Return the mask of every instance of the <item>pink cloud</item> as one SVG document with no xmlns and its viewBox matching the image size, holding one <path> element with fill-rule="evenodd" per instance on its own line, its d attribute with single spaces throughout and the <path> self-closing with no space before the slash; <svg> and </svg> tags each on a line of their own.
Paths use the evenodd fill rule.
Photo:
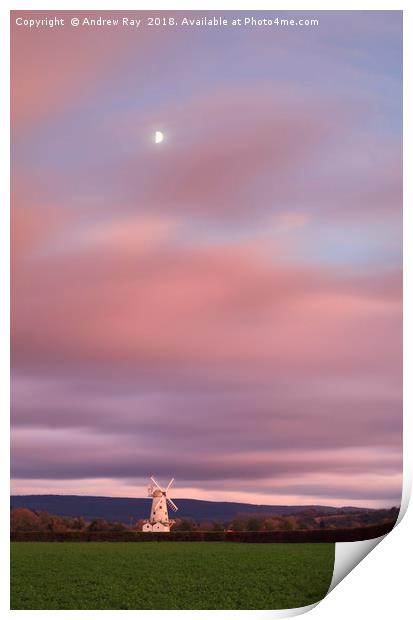
<svg viewBox="0 0 413 620">
<path fill-rule="evenodd" d="M 195 45 L 193 62 L 180 62 L 188 51 L 178 30 L 120 31 L 77 29 L 25 30 L 12 26 L 13 185 L 12 254 L 13 471 L 17 489 L 51 489 L 126 494 L 156 454 L 160 476 L 175 473 L 186 496 L 264 501 L 377 504 L 396 499 L 400 490 L 401 405 L 401 275 L 397 265 L 400 242 L 400 139 L 393 129 L 397 119 L 383 111 L 389 100 L 343 90 L 358 83 L 342 50 L 320 62 L 321 72 L 309 87 L 295 64 L 301 59 L 311 64 L 326 48 L 302 37 L 289 59 L 293 80 L 273 80 L 272 64 L 262 80 L 249 71 L 238 78 L 238 57 L 230 80 L 227 69 L 220 75 L 220 50 Z M 263 68 L 269 57 L 263 51 L 281 52 L 295 37 L 285 30 L 274 45 L 272 34 L 245 34 Z M 166 141 L 156 148 L 150 138 L 157 128 L 165 130 Z M 175 74 L 163 65 L 170 49 L 175 53 Z M 377 130 L 380 112 L 392 122 Z M 198 61 L 211 72 L 198 75 Z M 338 78 L 334 94 L 327 77 Z"/>
<path fill-rule="evenodd" d="M 190 364 L 196 361 L 219 364 L 269 365 L 281 372 L 288 370 L 347 370 L 365 367 L 385 371 L 394 367 L 400 351 L 400 307 L 398 297 L 372 294 L 356 281 L 345 281 L 345 290 L 327 269 L 310 269 L 266 262 L 248 248 L 241 246 L 228 248 L 178 249 L 174 246 L 176 222 L 161 219 L 135 218 L 133 222 L 119 223 L 111 230 L 99 227 L 91 232 L 91 243 L 76 255 L 64 253 L 42 263 L 42 281 L 37 281 L 28 263 L 14 274 L 14 293 L 20 300 L 14 316 L 15 327 L 14 354 L 29 360 L 32 356 L 79 361 L 85 359 L 101 361 L 107 357 L 128 363 L 156 360 L 160 363 Z M 401 285 L 396 273 L 390 291 Z M 30 230 L 31 223 L 27 221 L 23 227 Z"/>
<path fill-rule="evenodd" d="M 341 132 L 333 122 L 333 112 L 321 103 L 307 103 L 305 107 L 296 95 L 261 84 L 259 88 L 253 89 L 247 84 L 189 98 L 178 106 L 170 105 L 166 111 L 160 110 L 153 114 L 129 116 L 115 131 L 125 133 L 129 142 L 135 134 L 138 140 L 143 127 L 160 126 L 165 129 L 167 141 L 157 150 L 148 142 L 146 149 L 110 172 L 120 185 L 125 188 L 129 199 L 138 200 L 143 208 L 172 210 L 187 213 L 229 214 L 236 217 L 264 210 L 294 193 L 297 177 L 310 158 Z M 333 111 L 343 119 L 347 117 L 348 111 L 337 106 Z M 146 174 L 143 185 L 139 173 L 143 168 Z M 253 180 L 259 185 L 248 188 L 248 183 Z M 257 195 L 263 202 L 257 202 Z M 260 183 L 265 190 L 260 190 Z"/>
<path fill-rule="evenodd" d="M 97 92 L 105 86 L 133 55 L 135 72 L 139 66 L 144 71 L 146 54 L 157 54 L 171 35 L 167 32 L 162 32 L 162 38 L 144 27 L 137 35 L 133 28 L 72 28 L 69 21 L 73 17 L 83 18 L 114 17 L 113 12 L 65 11 L 58 15 L 65 20 L 65 27 L 43 28 L 39 37 L 39 30 L 16 25 L 15 21 L 16 17 L 33 18 L 32 11 L 11 11 L 11 97 L 12 127 L 17 130 L 26 129 L 69 110 L 74 107 L 90 104 Z M 36 11 L 36 19 L 54 18 L 56 13 L 48 11 Z M 125 17 L 136 18 L 136 13 L 125 11 L 119 18 Z M 140 18 L 144 20 L 147 13 L 140 13 Z"/>
</svg>

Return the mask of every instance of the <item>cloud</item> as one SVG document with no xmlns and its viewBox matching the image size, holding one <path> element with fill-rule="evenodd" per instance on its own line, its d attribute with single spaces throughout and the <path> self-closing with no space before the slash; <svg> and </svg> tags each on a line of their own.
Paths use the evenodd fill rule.
<svg viewBox="0 0 413 620">
<path fill-rule="evenodd" d="M 41 282 L 35 278 L 39 263 L 19 269 L 14 278 L 13 293 L 20 300 L 14 314 L 13 359 L 57 362 L 59 358 L 71 362 L 115 360 L 121 364 L 179 364 L 205 363 L 247 365 L 263 364 L 281 372 L 306 368 L 329 371 L 363 368 L 387 370 L 395 365 L 400 348 L 400 310 L 398 298 L 370 295 L 357 280 L 346 279 L 345 286 L 328 270 L 272 264 L 262 260 L 250 250 L 242 247 L 197 249 L 174 247 L 175 224 L 144 220 L 136 223 L 133 233 L 135 248 L 130 243 L 131 225 L 118 225 L 110 232 L 94 231 L 85 252 L 59 256 L 41 262 Z M 399 277 L 395 274 L 393 288 L 400 285 Z"/>
<path fill-rule="evenodd" d="M 261 492 L 282 497 L 289 485 L 297 492 L 308 483 L 313 497 L 327 495 L 326 482 L 313 484 L 317 472 L 344 482 L 343 499 L 360 495 L 382 502 L 379 486 L 362 491 L 359 482 L 365 475 L 394 475 L 400 468 L 401 419 L 399 394 L 400 324 L 400 273 L 388 273 L 386 277 L 341 274 L 334 270 L 271 262 L 250 244 L 227 247 L 195 247 L 181 243 L 182 220 L 158 215 L 99 219 L 79 228 L 76 218 L 68 220 L 62 210 L 63 227 L 53 221 L 44 231 L 21 218 L 18 225 L 30 231 L 30 242 L 15 269 L 14 294 L 19 300 L 13 323 L 13 479 L 59 479 L 65 489 L 65 480 L 84 479 L 129 479 L 147 470 L 155 454 L 159 475 L 176 474 L 184 488 L 204 487 L 208 480 L 231 488 L 236 480 L 251 481 L 271 476 L 274 480 L 274 490 Z M 307 476 L 306 483 L 297 483 L 296 476 Z M 397 492 L 397 481 L 392 483 L 392 498 Z M 347 492 L 354 483 L 353 496 Z"/>
<path fill-rule="evenodd" d="M 400 269 L 401 143 L 397 128 L 397 102 L 385 90 L 396 81 L 392 69 L 378 64 L 378 32 L 393 42 L 396 24 L 381 21 L 365 41 L 364 27 L 349 21 L 351 39 L 334 46 L 329 39 L 300 39 L 299 49 L 285 30 L 275 42 L 271 34 L 232 36 L 232 57 L 224 57 L 220 34 L 180 35 L 173 29 L 163 33 L 73 29 L 38 32 L 14 28 L 12 39 L 13 110 L 12 249 L 12 358 L 13 472 L 18 488 L 48 488 L 126 491 L 157 462 L 160 476 L 176 475 L 184 491 L 201 497 L 300 500 L 393 502 L 400 490 L 401 412 L 401 273 Z M 155 147 L 152 140 L 155 129 L 165 131 L 165 142 Z M 351 56 L 355 41 L 357 28 L 357 63 Z M 317 76 L 306 72 L 313 65 L 321 68 Z M 194 56 L 186 54 L 188 40 L 193 44 Z M 333 13 L 325 17 L 333 28 Z"/>
<path fill-rule="evenodd" d="M 241 451 L 229 442 L 226 449 L 215 453 L 213 444 L 207 437 L 205 444 L 193 440 L 195 431 L 192 427 L 186 435 L 182 434 L 180 438 L 172 437 L 170 443 L 158 433 L 159 453 L 157 459 L 157 470 L 160 476 L 167 476 L 172 466 L 174 474 L 182 481 L 222 481 L 234 479 L 252 482 L 258 480 L 269 481 L 282 487 L 293 476 L 304 476 L 311 479 L 313 484 L 326 484 L 342 477 L 349 486 L 353 477 L 389 475 L 399 474 L 401 458 L 399 452 L 387 453 L 381 448 L 361 448 L 350 447 L 333 450 L 326 446 L 320 450 L 301 448 L 297 450 L 290 446 L 288 450 L 282 448 L 251 450 L 245 444 Z M 75 430 L 55 430 L 17 428 L 13 435 L 13 449 L 14 455 L 13 476 L 17 478 L 44 478 L 67 479 L 117 476 L 123 478 L 132 478 L 150 470 L 156 437 L 137 432 L 127 435 L 83 432 L 79 433 Z M 68 447 L 76 444 L 76 452 Z M 179 460 L 175 457 L 179 448 Z M 29 445 L 36 449 L 29 451 Z"/>
<path fill-rule="evenodd" d="M 136 74 L 144 72 L 147 54 L 155 55 L 163 52 L 162 48 L 171 36 L 166 31 L 162 32 L 162 40 L 143 28 L 138 35 L 133 29 L 111 28 L 74 28 L 69 25 L 71 17 L 90 17 L 90 13 L 65 11 L 62 15 L 66 26 L 43 28 L 39 38 L 37 29 L 15 25 L 15 17 L 34 18 L 30 10 L 11 13 L 11 98 L 12 126 L 18 135 L 22 130 L 33 130 L 55 118 L 82 108 L 88 108 L 105 89 L 115 81 L 114 77 L 132 58 Z M 36 19 L 55 19 L 55 14 L 48 11 L 36 11 Z M 102 11 L 98 16 L 113 18 L 113 13 Z M 122 17 L 137 17 L 134 13 L 123 12 Z M 147 13 L 140 13 L 141 19 L 145 19 Z"/>
</svg>

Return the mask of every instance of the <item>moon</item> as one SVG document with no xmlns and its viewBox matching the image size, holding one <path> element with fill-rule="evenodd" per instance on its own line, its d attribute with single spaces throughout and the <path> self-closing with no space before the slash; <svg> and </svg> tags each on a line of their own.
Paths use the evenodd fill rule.
<svg viewBox="0 0 413 620">
<path fill-rule="evenodd" d="M 164 135 L 162 131 L 158 130 L 156 132 L 155 130 L 154 138 L 155 144 L 158 144 L 164 141 Z"/>
</svg>

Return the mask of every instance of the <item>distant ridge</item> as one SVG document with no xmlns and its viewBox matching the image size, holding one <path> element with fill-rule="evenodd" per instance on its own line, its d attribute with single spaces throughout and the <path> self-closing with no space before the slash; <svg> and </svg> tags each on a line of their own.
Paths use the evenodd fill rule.
<svg viewBox="0 0 413 620">
<path fill-rule="evenodd" d="M 97 496 L 60 495 L 11 495 L 11 506 L 15 508 L 27 508 L 38 511 L 46 511 L 51 514 L 72 517 L 80 516 L 88 520 L 100 518 L 110 521 L 117 521 L 127 524 L 142 518 L 147 518 L 151 503 L 149 498 L 124 498 Z M 358 507 L 336 507 L 317 505 L 299 505 L 295 506 L 277 505 L 265 505 L 231 502 L 220 502 L 190 499 L 175 499 L 179 509 L 177 516 L 184 518 L 191 518 L 197 521 L 207 520 L 230 521 L 239 514 L 266 514 L 288 516 L 312 509 L 321 515 L 330 515 L 349 512 L 374 511 L 374 509 Z"/>
</svg>

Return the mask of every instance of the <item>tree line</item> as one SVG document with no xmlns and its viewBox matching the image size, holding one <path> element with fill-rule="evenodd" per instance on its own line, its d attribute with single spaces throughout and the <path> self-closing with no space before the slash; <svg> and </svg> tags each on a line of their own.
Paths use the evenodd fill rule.
<svg viewBox="0 0 413 620">
<path fill-rule="evenodd" d="M 295 515 L 286 516 L 261 514 L 240 514 L 228 522 L 202 520 L 198 522 L 190 518 L 177 518 L 173 527 L 173 531 L 189 532 L 222 532 L 226 531 L 239 532 L 253 532 L 352 528 L 392 523 L 397 519 L 399 509 L 395 507 L 390 509 L 341 512 L 335 515 L 321 515 L 314 509 L 305 510 Z M 52 515 L 45 511 L 38 511 L 27 508 L 15 508 L 11 507 L 11 532 L 68 532 L 72 531 L 105 532 L 141 531 L 144 520 L 138 520 L 128 525 L 117 521 L 113 522 L 98 518 L 87 520 L 82 517 L 69 517 Z"/>
</svg>

